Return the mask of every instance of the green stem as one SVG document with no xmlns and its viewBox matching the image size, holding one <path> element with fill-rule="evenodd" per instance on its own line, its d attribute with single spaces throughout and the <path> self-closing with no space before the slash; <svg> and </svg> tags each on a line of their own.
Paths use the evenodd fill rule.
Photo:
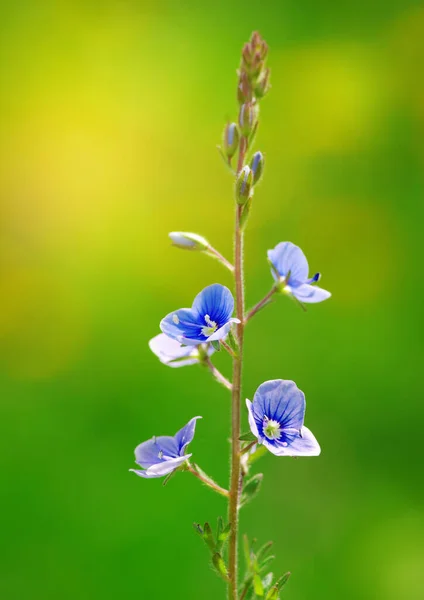
<svg viewBox="0 0 424 600">
<path fill-rule="evenodd" d="M 238 512 L 240 493 L 241 472 L 240 457 L 240 415 L 242 372 L 243 344 L 244 328 L 244 291 L 243 268 L 243 234 L 240 228 L 241 207 L 237 205 L 236 210 L 235 236 L 234 240 L 235 254 L 234 262 L 236 315 L 240 321 L 237 325 L 237 334 L 239 349 L 237 356 L 233 358 L 232 416 L 232 426 L 231 435 L 232 443 L 229 512 L 228 518 L 231 525 L 231 532 L 229 542 L 229 573 L 228 600 L 238 600 L 238 594 Z M 239 169 L 243 162 L 243 158 L 239 158 Z"/>
</svg>

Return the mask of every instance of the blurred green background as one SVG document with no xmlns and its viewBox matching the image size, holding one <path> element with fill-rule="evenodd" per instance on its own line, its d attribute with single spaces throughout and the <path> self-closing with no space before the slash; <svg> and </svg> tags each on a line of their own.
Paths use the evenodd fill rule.
<svg viewBox="0 0 424 600">
<path fill-rule="evenodd" d="M 333 299 L 304 313 L 284 298 L 254 318 L 247 331 L 244 395 L 250 397 L 262 380 L 292 378 L 307 395 L 307 422 L 324 450 L 319 459 L 291 460 L 266 456 L 258 466 L 265 474 L 262 494 L 242 512 L 242 530 L 261 541 L 275 540 L 275 573 L 293 572 L 284 599 L 415 600 L 424 598 L 422 392 L 422 297 L 419 292 L 422 262 L 424 119 L 424 4 L 407 0 L 239 2 L 19 1 L 1 4 L 0 219 L 0 348 L 1 596 L 4 600 L 224 598 L 224 586 L 207 565 L 208 552 L 192 530 L 192 521 L 212 520 L 225 512 L 225 502 L 187 474 L 178 475 L 163 489 L 161 480 L 144 481 L 129 473 L 135 445 L 155 434 L 172 434 L 196 414 L 204 415 L 191 448 L 199 464 L 225 486 L 228 474 L 229 394 L 198 367 L 174 370 L 161 365 L 146 346 L 166 312 L 189 304 L 199 290 L 215 281 L 231 286 L 230 276 L 219 264 L 199 254 L 172 250 L 166 237 L 169 230 L 197 231 L 229 257 L 232 251 L 232 181 L 216 151 L 226 118 L 236 118 L 235 86 L 240 49 L 254 28 L 269 42 L 273 89 L 263 103 L 256 147 L 266 154 L 265 178 L 256 194 L 246 242 L 247 300 L 251 306 L 268 291 L 271 281 L 265 250 L 286 239 L 302 246 L 313 271 L 323 271 L 322 286 L 332 291 Z M 217 366 L 230 375 L 227 356 L 217 356 Z"/>
</svg>

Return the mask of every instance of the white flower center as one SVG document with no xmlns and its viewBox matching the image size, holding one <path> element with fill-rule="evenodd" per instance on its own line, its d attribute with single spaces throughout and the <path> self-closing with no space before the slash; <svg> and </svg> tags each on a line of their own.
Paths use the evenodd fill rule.
<svg viewBox="0 0 424 600">
<path fill-rule="evenodd" d="M 217 323 L 211 320 L 210 316 L 206 314 L 204 318 L 205 322 L 206 322 L 206 326 L 202 327 L 201 331 L 204 336 L 207 337 L 211 336 L 217 329 Z"/>
<path fill-rule="evenodd" d="M 282 429 L 279 422 L 275 420 L 268 419 L 267 417 L 264 417 L 263 430 L 264 435 L 269 439 L 273 440 L 274 439 L 278 439 L 281 437 Z"/>
</svg>

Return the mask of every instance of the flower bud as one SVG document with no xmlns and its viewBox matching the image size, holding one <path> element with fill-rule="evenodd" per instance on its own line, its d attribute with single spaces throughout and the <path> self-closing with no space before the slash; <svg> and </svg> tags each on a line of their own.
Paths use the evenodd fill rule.
<svg viewBox="0 0 424 600">
<path fill-rule="evenodd" d="M 209 249 L 209 245 L 208 241 L 204 238 L 194 233 L 186 232 L 171 232 L 168 234 L 174 246 L 182 249 L 199 251 L 203 251 Z"/>
<path fill-rule="evenodd" d="M 236 123 L 231 123 L 226 126 L 224 131 L 223 140 L 223 150 L 225 154 L 230 160 L 236 152 L 238 147 L 240 137 L 238 129 Z"/>
<path fill-rule="evenodd" d="M 257 115 L 257 106 L 250 102 L 248 102 L 241 105 L 239 113 L 239 122 L 241 133 L 245 136 L 249 136 L 254 127 L 256 121 Z"/>
<path fill-rule="evenodd" d="M 260 99 L 269 91 L 270 87 L 269 79 L 270 73 L 270 69 L 268 68 L 264 71 L 263 71 L 256 82 L 254 91 L 257 98 Z"/>
<path fill-rule="evenodd" d="M 259 151 L 253 155 L 250 165 L 251 170 L 253 174 L 253 183 L 254 185 L 258 182 L 262 175 L 264 166 L 264 158 L 262 153 Z"/>
<path fill-rule="evenodd" d="M 237 91 L 237 97 L 239 104 L 243 104 L 247 102 L 251 102 L 252 98 L 252 90 L 248 75 L 246 71 L 242 70 L 239 77 L 239 81 Z"/>
<path fill-rule="evenodd" d="M 236 182 L 236 200 L 239 205 L 244 205 L 248 201 L 251 194 L 253 183 L 253 174 L 249 166 L 245 166 L 240 173 Z"/>
</svg>

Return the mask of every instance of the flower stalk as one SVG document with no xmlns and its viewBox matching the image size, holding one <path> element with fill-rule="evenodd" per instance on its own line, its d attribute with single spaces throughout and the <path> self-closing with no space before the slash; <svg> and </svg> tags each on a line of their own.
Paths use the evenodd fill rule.
<svg viewBox="0 0 424 600">
<path fill-rule="evenodd" d="M 215 482 L 200 469 L 197 464 L 192 464 L 187 461 L 186 465 L 186 469 L 191 473 L 198 479 L 216 492 L 226 497 L 229 497 L 229 492 L 225 489 L 220 486 Z"/>
<path fill-rule="evenodd" d="M 248 312 L 244 319 L 245 324 L 258 312 L 268 304 L 271 302 L 272 298 L 276 292 L 277 291 L 276 287 L 273 287 L 263 299 Z"/>
<path fill-rule="evenodd" d="M 209 357 L 205 358 L 204 363 L 210 371 L 216 380 L 230 391 L 232 390 L 232 385 L 230 381 L 215 367 Z"/>
</svg>

